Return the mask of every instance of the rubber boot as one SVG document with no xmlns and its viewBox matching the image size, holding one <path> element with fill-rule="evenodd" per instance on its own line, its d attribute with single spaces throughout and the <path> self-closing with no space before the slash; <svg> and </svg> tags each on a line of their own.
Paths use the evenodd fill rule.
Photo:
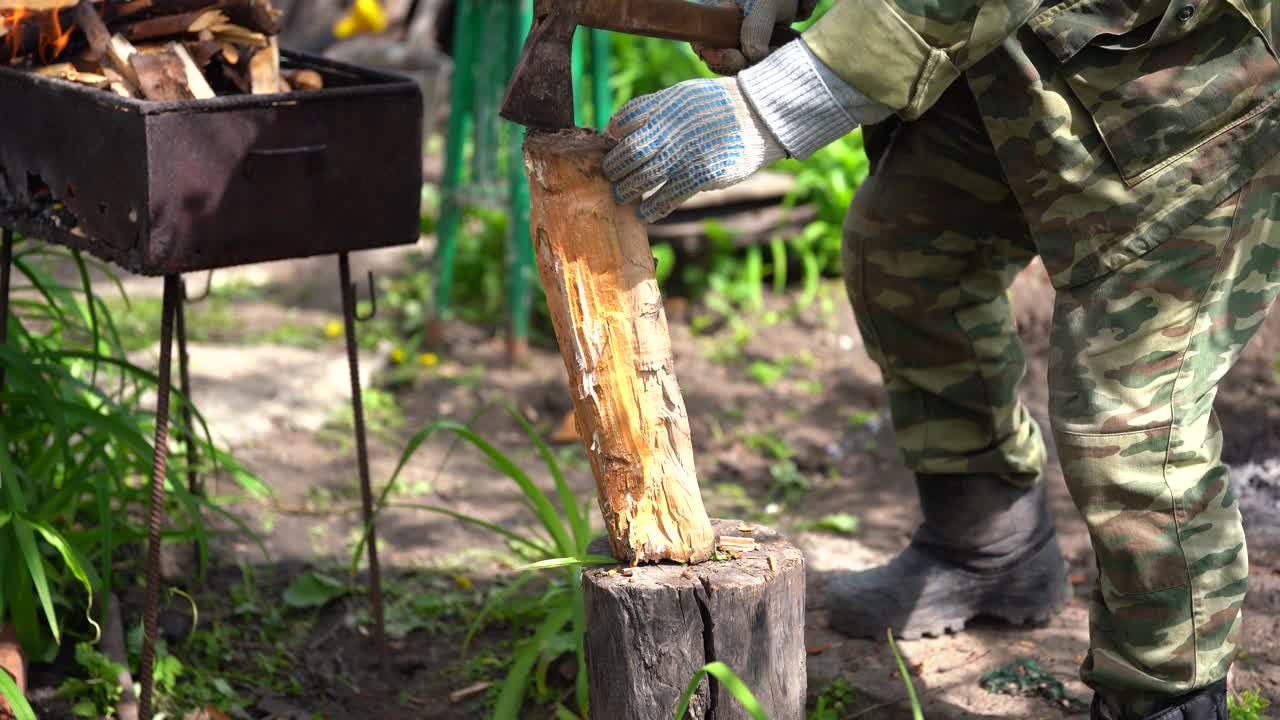
<svg viewBox="0 0 1280 720">
<path fill-rule="evenodd" d="M 1151 713 L 1145 716 L 1142 720 L 1229 720 L 1229 713 L 1227 703 L 1227 681 L 1223 679 L 1210 685 L 1180 696 L 1161 704 Z M 1090 715 L 1091 720 L 1127 720 L 1111 713 L 1099 696 L 1095 695 L 1091 706 Z"/>
<path fill-rule="evenodd" d="M 995 477 L 976 475 L 935 475 L 916 477 L 924 520 L 907 549 L 887 565 L 865 571 L 836 575 L 828 586 L 827 604 L 833 629 L 854 637 L 883 638 L 887 629 L 907 640 L 961 631 L 976 616 L 990 616 L 1013 624 L 1044 623 L 1069 600 L 1071 592 L 1066 568 L 1049 514 L 1044 483 L 1039 481 L 1030 489 L 1017 487 Z"/>
</svg>

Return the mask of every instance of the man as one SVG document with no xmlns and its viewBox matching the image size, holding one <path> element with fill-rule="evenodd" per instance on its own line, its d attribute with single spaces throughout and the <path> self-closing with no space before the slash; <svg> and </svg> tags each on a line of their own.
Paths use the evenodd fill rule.
<svg viewBox="0 0 1280 720">
<path fill-rule="evenodd" d="M 827 601 L 834 627 L 853 636 L 881 636 L 886 626 L 907 637 L 961 630 L 968 619 L 986 613 L 1017 623 L 1045 620 L 1070 594 L 1040 479 L 1045 453 L 1039 429 L 1015 394 L 1025 366 L 1005 293 L 1015 274 L 1039 254 L 1057 290 L 1049 375 L 1052 427 L 1068 489 L 1089 527 L 1099 569 L 1082 678 L 1094 691 L 1093 718 L 1226 719 L 1225 680 L 1240 637 L 1248 568 L 1241 519 L 1220 454 L 1221 433 L 1212 409 L 1216 387 L 1262 322 L 1280 289 L 1280 239 L 1271 222 L 1280 215 L 1280 66 L 1268 0 L 842 0 L 799 38 L 770 54 L 761 41 L 776 18 L 790 20 L 797 0 L 735 0 L 747 13 L 742 52 L 706 52 L 706 57 L 737 76 L 687 82 L 625 104 L 610 127 L 620 142 L 604 163 L 620 203 L 636 200 L 643 219 L 656 221 L 695 192 L 734 184 L 781 156 L 805 157 L 861 125 L 873 170 L 850 207 L 845 227 L 844 273 L 861 332 L 886 381 L 898 444 L 916 479 L 925 521 L 904 553 L 886 566 L 833 579 Z"/>
</svg>

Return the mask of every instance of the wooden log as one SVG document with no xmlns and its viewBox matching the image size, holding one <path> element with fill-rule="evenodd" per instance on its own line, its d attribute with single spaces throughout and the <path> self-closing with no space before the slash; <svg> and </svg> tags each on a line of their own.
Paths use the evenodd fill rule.
<svg viewBox="0 0 1280 720">
<path fill-rule="evenodd" d="M 684 566 L 664 564 L 622 569 L 603 566 L 584 570 L 582 578 L 586 623 L 585 646 L 591 716 L 613 720 L 645 720 L 674 717 L 681 695 L 696 673 L 707 663 L 721 660 L 743 679 L 771 720 L 804 720 L 807 680 L 804 635 L 805 608 L 805 565 L 802 553 L 773 530 L 757 526 L 750 535 L 757 542 L 737 559 Z M 712 677 L 703 680 L 691 701 L 688 718 L 695 720 L 747 720 L 751 715 Z M 742 536 L 738 521 L 715 520 L 714 527 L 720 537 Z M 602 538 L 592 546 L 592 553 L 608 549 Z"/>
<path fill-rule="evenodd" d="M 598 498 L 614 556 L 631 564 L 664 560 L 700 562 L 710 558 L 714 539 L 697 483 L 688 419 L 675 374 L 666 319 L 646 231 L 633 205 L 618 207 L 600 167 L 612 141 L 593 131 L 580 129 L 555 132 L 530 131 L 523 148 L 531 195 L 531 227 L 539 272 L 569 380 L 580 435 L 586 447 L 598 490 Z"/>
<path fill-rule="evenodd" d="M 77 26 L 86 37 L 90 47 L 85 58 L 94 62 L 98 62 L 104 59 L 110 44 L 111 34 L 90 0 L 80 0 L 74 11 L 74 15 Z"/>
</svg>

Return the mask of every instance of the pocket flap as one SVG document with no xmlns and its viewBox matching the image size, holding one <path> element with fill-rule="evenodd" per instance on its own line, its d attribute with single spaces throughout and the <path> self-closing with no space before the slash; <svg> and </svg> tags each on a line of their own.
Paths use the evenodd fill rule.
<svg viewBox="0 0 1280 720">
<path fill-rule="evenodd" d="M 1087 45 L 1104 36 L 1117 37 L 1123 36 L 1161 17 L 1168 10 L 1170 2 L 1165 0 L 1068 0 L 1038 14 L 1030 20 L 1029 27 L 1061 62 L 1068 61 Z"/>
</svg>

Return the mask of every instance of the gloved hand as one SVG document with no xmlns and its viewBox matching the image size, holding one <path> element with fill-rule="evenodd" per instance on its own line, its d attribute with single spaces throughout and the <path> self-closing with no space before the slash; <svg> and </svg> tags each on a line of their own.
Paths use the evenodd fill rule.
<svg viewBox="0 0 1280 720">
<path fill-rule="evenodd" d="M 627 203 L 660 186 L 659 190 L 640 204 L 639 215 L 647 223 L 663 218 L 698 191 L 722 188 L 738 183 L 787 153 L 747 101 L 734 78 L 688 80 L 652 95 L 637 97 L 623 105 L 611 120 L 607 133 L 621 142 L 604 158 L 604 173 L 614 185 L 614 195 L 619 203 Z"/>
<path fill-rule="evenodd" d="M 699 4 L 726 7 L 736 7 L 744 12 L 744 20 L 739 48 L 712 48 L 696 43 L 690 45 L 712 71 L 720 75 L 733 75 L 766 57 L 772 49 L 769 45 L 775 26 L 781 24 L 787 25 L 807 19 L 812 14 L 817 0 L 693 0 Z"/>
</svg>

